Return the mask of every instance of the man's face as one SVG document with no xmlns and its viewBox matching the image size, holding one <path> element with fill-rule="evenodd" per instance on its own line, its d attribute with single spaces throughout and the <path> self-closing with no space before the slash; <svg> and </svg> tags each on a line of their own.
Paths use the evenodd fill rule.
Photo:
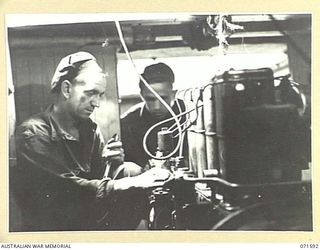
<svg viewBox="0 0 320 250">
<path fill-rule="evenodd" d="M 157 119 L 162 119 L 169 113 L 167 109 L 160 102 L 149 90 L 144 87 L 141 91 L 141 96 L 144 101 L 145 101 L 147 110 L 149 111 L 151 115 Z M 164 100 L 168 105 L 172 105 L 174 100 L 175 94 L 175 93 L 172 89 L 172 85 L 166 82 L 161 82 L 157 83 L 152 83 L 151 86 Z"/>
<path fill-rule="evenodd" d="M 84 120 L 88 119 L 93 112 L 95 108 L 100 106 L 100 102 L 104 95 L 106 86 L 106 80 L 104 74 L 101 73 L 101 69 L 98 68 L 94 69 L 83 69 L 78 76 L 74 79 L 71 88 L 70 97 L 68 100 L 68 105 L 71 116 L 76 120 Z"/>
</svg>

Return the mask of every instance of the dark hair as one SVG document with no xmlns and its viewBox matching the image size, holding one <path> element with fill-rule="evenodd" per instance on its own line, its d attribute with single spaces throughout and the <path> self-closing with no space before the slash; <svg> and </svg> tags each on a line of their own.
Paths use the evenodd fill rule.
<svg viewBox="0 0 320 250">
<path fill-rule="evenodd" d="M 167 64 L 163 63 L 156 63 L 158 64 L 153 64 L 146 67 L 143 72 L 142 77 L 150 84 L 165 82 L 169 84 L 170 84 L 171 88 L 175 77 L 173 72 L 172 70 Z M 144 84 L 140 79 L 139 84 L 140 89 L 144 88 L 145 86 Z"/>
<path fill-rule="evenodd" d="M 165 80 L 153 81 L 148 81 L 147 79 L 147 83 L 151 85 L 153 84 L 160 83 L 165 83 L 169 84 L 169 85 L 172 89 L 173 85 L 173 83 Z M 139 86 L 140 90 L 147 87 L 145 85 L 140 79 L 139 84 Z"/>
</svg>

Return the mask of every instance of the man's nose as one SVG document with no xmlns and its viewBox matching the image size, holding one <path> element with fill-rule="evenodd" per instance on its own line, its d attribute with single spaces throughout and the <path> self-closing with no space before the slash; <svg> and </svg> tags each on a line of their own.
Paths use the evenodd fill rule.
<svg viewBox="0 0 320 250">
<path fill-rule="evenodd" d="M 157 110 L 162 108 L 162 103 L 161 105 L 160 101 L 156 100 L 158 101 L 154 101 L 154 106 L 153 104 L 154 108 L 155 109 Z"/>
<path fill-rule="evenodd" d="M 92 99 L 91 104 L 93 106 L 98 108 L 99 106 L 100 108 L 100 101 L 99 97 L 96 97 Z"/>
</svg>

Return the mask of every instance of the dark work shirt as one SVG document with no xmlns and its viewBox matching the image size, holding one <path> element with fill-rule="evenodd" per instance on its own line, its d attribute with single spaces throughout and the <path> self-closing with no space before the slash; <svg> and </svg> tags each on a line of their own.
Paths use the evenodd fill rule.
<svg viewBox="0 0 320 250">
<path fill-rule="evenodd" d="M 121 118 L 121 138 L 123 145 L 125 156 L 125 161 L 131 161 L 143 167 L 145 167 L 151 157 L 147 155 L 143 148 L 143 140 L 144 136 L 148 129 L 159 121 L 154 118 L 149 112 L 146 108 L 144 101 L 132 107 L 126 112 L 125 112 Z M 149 134 L 147 142 L 147 146 L 150 152 L 154 155 L 157 149 L 157 133 L 164 127 L 170 128 L 175 122 L 173 120 L 161 125 L 156 128 Z M 178 114 L 179 110 L 175 102 L 172 108 L 175 113 Z M 179 99 L 179 104 L 182 110 L 182 112 L 185 111 L 185 107 L 182 101 Z M 179 123 L 183 123 L 186 119 L 183 116 Z M 169 115 L 163 119 L 171 118 L 171 114 L 167 114 Z M 177 130 L 176 130 L 174 134 L 177 134 Z M 177 127 L 175 125 L 173 129 Z"/>
<path fill-rule="evenodd" d="M 24 230 L 28 231 L 49 230 L 79 230 L 90 229 L 90 217 L 94 212 L 94 205 L 96 201 L 107 196 L 108 192 L 112 189 L 112 183 L 108 178 L 104 178 L 105 165 L 101 155 L 104 145 L 102 136 L 97 125 L 90 120 L 83 123 L 79 129 L 79 140 L 62 130 L 51 115 L 52 106 L 45 111 L 30 118 L 21 124 L 16 131 L 16 141 L 18 165 L 15 171 L 13 184 L 18 196 L 24 220 Z"/>
</svg>

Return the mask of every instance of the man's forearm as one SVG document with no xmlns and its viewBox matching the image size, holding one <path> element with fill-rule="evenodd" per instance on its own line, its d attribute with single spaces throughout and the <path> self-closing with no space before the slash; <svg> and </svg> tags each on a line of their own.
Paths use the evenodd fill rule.
<svg viewBox="0 0 320 250">
<path fill-rule="evenodd" d="M 107 185 L 112 185 L 113 187 L 113 191 L 122 191 L 137 187 L 136 182 L 136 178 L 134 177 L 126 177 L 124 178 L 123 178 L 115 180 L 110 180 Z"/>
</svg>

